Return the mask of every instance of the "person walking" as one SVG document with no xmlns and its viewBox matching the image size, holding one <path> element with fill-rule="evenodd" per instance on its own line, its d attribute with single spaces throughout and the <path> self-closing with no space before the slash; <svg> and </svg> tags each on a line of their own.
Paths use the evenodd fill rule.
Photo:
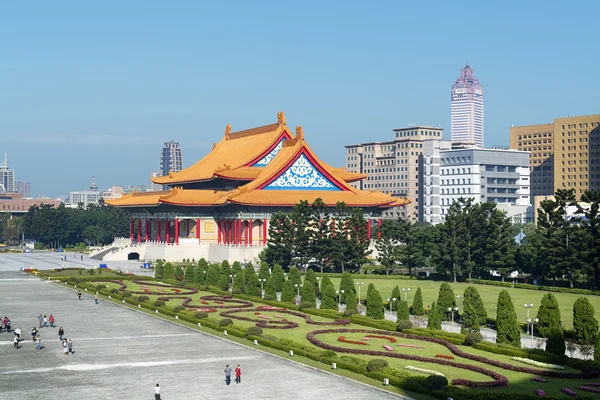
<svg viewBox="0 0 600 400">
<path fill-rule="evenodd" d="M 48 327 L 48 322 L 47 317 L 45 314 L 43 317 L 43 327 Z"/>
<path fill-rule="evenodd" d="M 5 317 L 5 325 L 8 333 L 9 332 L 10 334 L 11 330 L 11 323 L 10 319 L 9 319 Z"/>
<path fill-rule="evenodd" d="M 65 356 L 68 356 L 68 353 L 67 340 L 65 339 L 62 340 L 63 352 Z"/>
<path fill-rule="evenodd" d="M 98 296 L 96 293 L 94 296 L 95 304 L 99 304 L 98 297 Z"/>
<path fill-rule="evenodd" d="M 81 261 L 83 261 L 83 255 L 81 255 Z"/>
<path fill-rule="evenodd" d="M 232 371 L 228 364 L 227 363 L 225 370 L 224 369 L 226 385 L 230 385 L 231 379 L 231 375 Z"/>
<path fill-rule="evenodd" d="M 72 355 L 73 353 L 73 343 L 71 339 L 68 339 L 67 346 L 68 344 L 68 353 Z"/>
<path fill-rule="evenodd" d="M 160 387 L 158 383 L 157 383 L 154 389 L 155 393 L 155 400 L 161 400 L 160 391 Z"/>
<path fill-rule="evenodd" d="M 38 317 L 39 324 L 39 328 L 42 328 L 43 324 L 43 317 L 41 313 Z"/>
<path fill-rule="evenodd" d="M 80 301 L 81 299 L 82 293 L 80 292 L 82 291 L 78 291 L 78 297 Z"/>
<path fill-rule="evenodd" d="M 49 318 L 50 327 L 53 328 L 54 328 L 55 319 L 53 315 L 51 314 Z"/>
<path fill-rule="evenodd" d="M 37 334 L 35 339 L 36 345 L 36 350 L 40 350 L 42 349 L 41 342 L 41 338 L 39 334 Z"/>
<path fill-rule="evenodd" d="M 241 384 L 241 368 L 239 363 L 235 369 L 235 382 L 239 384 L 240 382 Z"/>
<path fill-rule="evenodd" d="M 13 341 L 14 346 L 13 347 L 17 349 L 19 349 L 20 348 L 19 343 L 19 339 L 17 335 L 15 335 Z"/>
<path fill-rule="evenodd" d="M 20 341 L 21 331 L 19 327 L 18 327 L 17 327 L 14 332 L 14 335 L 17 336 L 17 337 Z"/>
<path fill-rule="evenodd" d="M 59 340 L 61 341 L 63 340 L 64 330 L 62 327 L 60 327 L 58 332 Z"/>
<path fill-rule="evenodd" d="M 36 337 L 38 332 L 35 327 L 33 327 L 31 332 L 32 340 L 33 341 L 35 342 L 35 337 Z"/>
</svg>

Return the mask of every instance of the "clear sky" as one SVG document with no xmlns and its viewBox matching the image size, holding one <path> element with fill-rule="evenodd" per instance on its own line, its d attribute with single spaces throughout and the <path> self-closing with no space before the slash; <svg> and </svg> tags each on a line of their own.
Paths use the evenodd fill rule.
<svg viewBox="0 0 600 400">
<path fill-rule="evenodd" d="M 302 125 L 308 142 L 324 161 L 343 167 L 346 144 L 393 138 L 391 129 L 417 123 L 444 127 L 447 139 L 450 135 L 450 87 L 468 60 L 485 92 L 485 145 L 507 145 L 510 125 L 546 123 L 559 116 L 600 113 L 598 2 L 518 1 L 177 1 L 56 1 L 5 1 L 0 4 L 0 153 L 6 152 L 17 179 L 31 181 L 32 193 L 53 196 L 87 188 L 93 174 L 102 189 L 115 185 L 149 184 L 150 171 L 157 170 L 162 141 L 181 141 L 185 167 L 200 159 L 222 136 L 226 124 L 231 123 L 234 131 L 276 122 L 276 112 L 285 111 L 289 126 Z"/>
</svg>

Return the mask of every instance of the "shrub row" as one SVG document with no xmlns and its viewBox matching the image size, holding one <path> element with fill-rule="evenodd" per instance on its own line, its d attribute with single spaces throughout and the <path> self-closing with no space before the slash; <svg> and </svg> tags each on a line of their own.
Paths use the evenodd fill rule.
<svg viewBox="0 0 600 400">
<path fill-rule="evenodd" d="M 590 295 L 600 295 L 600 292 L 592 290 L 586 289 L 571 288 L 551 286 L 520 283 L 513 284 L 512 282 L 505 282 L 489 280 L 477 279 L 472 279 L 472 283 L 477 284 L 489 285 L 496 286 L 514 288 L 533 290 L 550 292 L 569 293 L 573 294 Z"/>
</svg>

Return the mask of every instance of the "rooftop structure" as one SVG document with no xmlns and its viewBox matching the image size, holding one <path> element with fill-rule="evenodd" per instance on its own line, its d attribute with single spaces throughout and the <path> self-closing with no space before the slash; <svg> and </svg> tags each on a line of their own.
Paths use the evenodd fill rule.
<svg viewBox="0 0 600 400">
<path fill-rule="evenodd" d="M 474 75 L 474 70 L 467 64 L 461 71 L 461 76 L 457 78 L 452 87 L 451 94 L 451 139 L 453 143 L 472 144 L 483 147 L 484 143 L 484 115 L 483 92 L 482 86 Z"/>
</svg>

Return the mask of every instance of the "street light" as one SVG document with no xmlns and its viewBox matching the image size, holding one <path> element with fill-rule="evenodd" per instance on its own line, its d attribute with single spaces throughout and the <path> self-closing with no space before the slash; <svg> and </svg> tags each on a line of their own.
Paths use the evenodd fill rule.
<svg viewBox="0 0 600 400">
<path fill-rule="evenodd" d="M 319 277 L 316 277 L 317 281 L 317 287 L 318 291 L 317 293 L 317 297 L 320 298 L 320 287 L 321 279 L 323 278 Z"/>
<path fill-rule="evenodd" d="M 410 290 L 410 288 L 402 288 L 401 291 L 404 292 L 404 301 L 408 300 L 407 299 L 407 294 Z"/>
<path fill-rule="evenodd" d="M 360 294 L 361 286 L 364 285 L 364 282 L 358 282 L 354 283 L 358 286 L 358 304 L 360 304 Z"/>
<path fill-rule="evenodd" d="M 338 307 L 341 307 L 341 296 L 344 292 L 344 290 L 339 290 L 341 291 L 336 291 L 336 294 L 338 294 Z"/>
<path fill-rule="evenodd" d="M 387 298 L 387 300 L 389 304 L 390 313 L 392 310 L 392 305 L 394 301 L 395 303 L 397 299 L 395 298 L 389 299 L 391 298 Z"/>
<path fill-rule="evenodd" d="M 295 284 L 294 286 L 297 288 L 298 292 L 298 297 L 300 297 L 300 289 L 302 286 L 302 284 Z"/>
<path fill-rule="evenodd" d="M 455 296 L 457 300 L 459 300 L 460 305 L 459 308 L 459 314 L 462 315 L 463 298 L 463 297 L 464 296 L 460 295 L 460 294 Z"/>
<path fill-rule="evenodd" d="M 522 306 L 525 307 L 527 311 L 527 315 L 526 319 L 527 323 L 527 332 L 529 335 L 529 331 L 530 317 L 529 310 L 535 305 L 532 303 L 526 303 Z"/>
<path fill-rule="evenodd" d="M 457 310 L 458 312 L 458 307 L 454 306 L 456 307 L 449 307 L 448 306 L 447 311 L 451 313 L 451 320 L 453 324 L 454 322 L 454 314 Z"/>
<path fill-rule="evenodd" d="M 529 326 L 531 323 L 531 346 L 533 349 L 534 345 L 534 324 L 535 324 L 539 323 L 539 318 L 535 318 L 533 319 L 527 318 L 527 321 L 526 319 L 529 331 Z"/>
<path fill-rule="evenodd" d="M 231 286 L 230 291 L 233 292 L 234 278 L 235 278 L 231 273 L 229 276 L 231 279 Z"/>
<path fill-rule="evenodd" d="M 259 280 L 261 284 L 261 298 L 264 298 L 264 296 L 263 283 L 266 282 L 266 279 L 264 278 L 260 279 Z"/>
</svg>

